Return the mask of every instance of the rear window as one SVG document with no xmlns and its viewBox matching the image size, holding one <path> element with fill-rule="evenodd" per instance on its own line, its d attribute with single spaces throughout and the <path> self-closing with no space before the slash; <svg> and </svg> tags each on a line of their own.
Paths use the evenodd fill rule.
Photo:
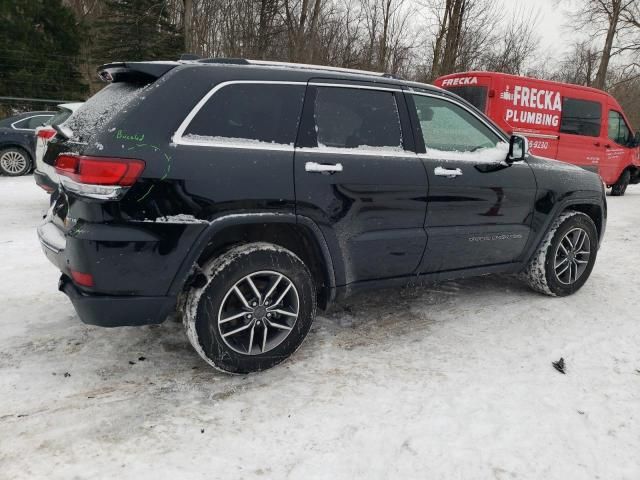
<svg viewBox="0 0 640 480">
<path fill-rule="evenodd" d="M 142 86 L 123 82 L 113 83 L 108 85 L 82 105 L 69 120 L 66 126 L 72 130 L 74 141 L 87 142 L 92 136 L 98 132 L 118 113 L 143 90 Z"/>
<path fill-rule="evenodd" d="M 59 125 L 66 121 L 71 115 L 72 114 L 71 110 L 69 110 L 65 108 L 61 108 L 56 115 L 55 115 L 46 122 L 45 125 Z"/>
<path fill-rule="evenodd" d="M 480 86 L 462 86 L 458 87 L 448 87 L 445 89 L 457 95 L 466 100 L 480 110 L 480 111 L 485 112 L 486 107 L 488 87 Z"/>
<path fill-rule="evenodd" d="M 238 83 L 226 86 L 216 92 L 198 112 L 186 129 L 183 135 L 183 139 L 208 143 L 244 144 L 263 143 L 294 146 L 305 90 L 305 85 L 275 84 L 265 84 L 261 83 L 251 84 Z"/>
<path fill-rule="evenodd" d="M 560 132 L 578 135 L 597 137 L 600 133 L 601 117 L 601 106 L 599 102 L 575 99 L 564 97 L 563 102 Z"/>
<path fill-rule="evenodd" d="M 398 111 L 395 98 L 392 92 L 350 88 L 318 87 L 314 111 L 318 147 L 345 148 L 380 148 L 402 150 L 402 143 L 401 130 Z"/>
</svg>

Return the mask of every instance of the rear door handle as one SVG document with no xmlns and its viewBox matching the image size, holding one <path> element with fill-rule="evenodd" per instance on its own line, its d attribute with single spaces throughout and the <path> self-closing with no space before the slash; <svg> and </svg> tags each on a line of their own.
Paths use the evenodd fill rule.
<svg viewBox="0 0 640 480">
<path fill-rule="evenodd" d="M 444 168 L 439 166 L 434 169 L 434 174 L 437 176 L 442 176 L 450 178 L 454 178 L 463 174 L 462 170 L 460 168 L 450 169 Z"/>
<path fill-rule="evenodd" d="M 341 172 L 343 171 L 343 167 L 341 163 L 333 164 L 322 164 L 314 162 L 305 162 L 305 172 L 326 173 L 330 173 Z"/>
</svg>

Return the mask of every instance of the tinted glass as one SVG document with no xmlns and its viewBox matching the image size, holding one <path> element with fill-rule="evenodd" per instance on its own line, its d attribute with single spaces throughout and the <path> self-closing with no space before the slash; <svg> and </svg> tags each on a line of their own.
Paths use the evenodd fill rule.
<svg viewBox="0 0 640 480">
<path fill-rule="evenodd" d="M 626 124 L 623 117 L 619 112 L 613 111 L 609 111 L 608 120 L 608 137 L 612 140 L 621 145 L 627 145 L 631 139 L 631 132 L 629 128 Z"/>
<path fill-rule="evenodd" d="M 494 132 L 476 117 L 461 107 L 449 101 L 427 96 L 414 95 L 413 98 L 415 103 L 425 145 L 428 150 L 470 152 L 485 148 L 495 147 L 501 140 Z"/>
<path fill-rule="evenodd" d="M 38 127 L 43 126 L 46 122 L 48 120 L 52 117 L 50 116 L 44 115 L 46 116 L 39 116 L 33 117 L 28 120 L 28 126 L 24 128 L 34 129 Z"/>
<path fill-rule="evenodd" d="M 567 98 L 563 99 L 562 115 L 560 131 L 564 133 L 596 137 L 600 135 L 601 115 L 601 108 L 600 103 L 596 102 Z"/>
<path fill-rule="evenodd" d="M 104 126 L 123 110 L 141 92 L 145 90 L 139 85 L 122 82 L 116 82 L 108 85 L 94 95 L 79 108 L 68 120 L 66 126 L 70 128 L 73 133 L 74 140 L 81 141 L 87 141 L 102 130 Z"/>
<path fill-rule="evenodd" d="M 463 98 L 480 110 L 480 111 L 485 112 L 488 88 L 479 86 L 462 86 L 460 87 L 448 87 L 447 90 Z"/>
<path fill-rule="evenodd" d="M 234 143 L 261 142 L 294 146 L 305 88 L 303 85 L 270 84 L 232 84 L 221 89 L 212 96 L 194 118 L 185 131 L 184 138 L 215 142 L 230 142 Z"/>
<path fill-rule="evenodd" d="M 345 148 L 364 148 L 368 147 L 393 149 L 402 150 L 401 128 L 398 111 L 394 95 L 390 92 L 362 89 L 334 87 L 318 87 L 314 111 L 318 146 L 322 147 Z"/>
<path fill-rule="evenodd" d="M 51 118 L 47 120 L 46 125 L 59 125 L 66 121 L 71 115 L 72 114 L 71 110 L 69 110 L 65 108 L 61 108 L 59 112 Z"/>
</svg>

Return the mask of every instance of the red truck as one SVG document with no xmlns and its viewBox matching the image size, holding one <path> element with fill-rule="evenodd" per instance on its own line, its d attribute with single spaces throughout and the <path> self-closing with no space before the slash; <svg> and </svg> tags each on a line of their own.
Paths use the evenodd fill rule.
<svg viewBox="0 0 640 480">
<path fill-rule="evenodd" d="M 599 174 L 613 195 L 623 195 L 628 185 L 640 182 L 640 133 L 633 134 L 629 121 L 618 102 L 609 93 L 593 88 L 500 73 L 472 71 L 444 76 L 437 79 L 434 84 L 458 95 L 471 103 L 488 116 L 509 134 L 522 134 L 528 138 L 530 150 L 535 155 L 569 162 Z"/>
</svg>

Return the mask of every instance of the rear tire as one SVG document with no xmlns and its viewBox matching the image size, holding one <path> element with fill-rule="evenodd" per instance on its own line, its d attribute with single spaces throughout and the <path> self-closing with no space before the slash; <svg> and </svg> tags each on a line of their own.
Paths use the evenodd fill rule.
<svg viewBox="0 0 640 480">
<path fill-rule="evenodd" d="M 203 287 L 189 290 L 183 309 L 183 322 L 190 342 L 203 359 L 213 367 L 225 372 L 242 374 L 264 370 L 283 362 L 297 350 L 308 333 L 316 313 L 316 289 L 309 270 L 299 257 L 290 251 L 273 244 L 258 242 L 235 247 L 209 262 L 201 269 L 207 281 Z"/>
<path fill-rule="evenodd" d="M 631 175 L 629 170 L 625 170 L 621 175 L 617 182 L 612 186 L 611 195 L 614 196 L 622 196 L 624 195 L 629 184 L 630 183 Z"/>
<path fill-rule="evenodd" d="M 31 159 L 28 153 L 20 148 L 13 147 L 0 150 L 0 173 L 7 176 L 20 176 L 25 175 L 31 171 L 32 163 Z"/>
<path fill-rule="evenodd" d="M 574 293 L 581 288 L 589 277 L 595 263 L 598 247 L 598 239 L 597 230 L 593 221 L 588 215 L 575 211 L 568 211 L 561 214 L 555 221 L 523 273 L 525 279 L 531 288 L 541 293 L 552 296 L 566 296 Z"/>
</svg>

